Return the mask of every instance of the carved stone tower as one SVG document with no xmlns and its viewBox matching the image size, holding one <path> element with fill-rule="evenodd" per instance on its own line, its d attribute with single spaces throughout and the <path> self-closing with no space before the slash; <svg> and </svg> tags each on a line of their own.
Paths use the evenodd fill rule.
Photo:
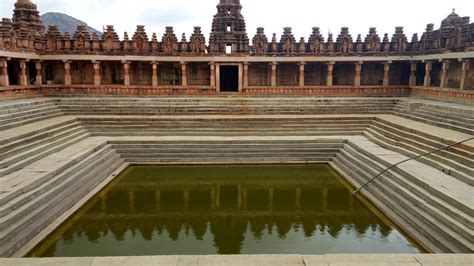
<svg viewBox="0 0 474 266">
<path fill-rule="evenodd" d="M 244 18 L 241 13 L 242 7 L 239 0 L 220 0 L 220 2 L 217 6 L 218 12 L 214 17 L 212 27 L 209 44 L 209 52 L 212 54 L 237 54 L 248 53 L 250 49 L 249 46 L 249 39 L 246 32 L 246 24 Z"/>
<path fill-rule="evenodd" d="M 18 0 L 14 5 L 15 7 L 13 16 L 12 25 L 14 29 L 19 29 L 21 24 L 25 25 L 30 29 L 39 32 L 37 33 L 42 33 L 46 30 L 40 19 L 39 11 L 37 10 L 37 6 L 29 0 Z"/>
</svg>

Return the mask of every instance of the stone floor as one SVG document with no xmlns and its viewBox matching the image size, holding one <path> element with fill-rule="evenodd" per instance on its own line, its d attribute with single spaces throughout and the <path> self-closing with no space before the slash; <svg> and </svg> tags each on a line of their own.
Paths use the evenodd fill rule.
<svg viewBox="0 0 474 266">
<path fill-rule="evenodd" d="M 379 255 L 351 255 L 336 254 L 332 255 L 311 256 L 301 255 L 247 255 L 225 256 L 155 256 L 133 257 L 121 257 L 55 258 L 33 259 L 0 259 L 0 265 L 8 266 L 12 265 L 47 265 L 51 266 L 60 265 L 146 265 L 236 265 L 244 265 L 248 266 L 253 265 L 304 265 L 308 266 L 329 265 L 474 265 L 474 254 L 468 254 L 452 255 L 448 254 L 430 255 L 425 254 L 415 255 L 401 254 Z"/>
</svg>

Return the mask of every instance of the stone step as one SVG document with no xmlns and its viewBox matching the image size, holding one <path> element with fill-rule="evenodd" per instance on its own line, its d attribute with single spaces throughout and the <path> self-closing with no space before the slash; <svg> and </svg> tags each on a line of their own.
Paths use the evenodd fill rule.
<svg viewBox="0 0 474 266">
<path fill-rule="evenodd" d="M 30 108 L 14 109 L 7 109 L 2 112 L 0 112 L 0 121 L 17 117 L 20 117 L 42 112 L 44 111 L 55 110 L 59 110 L 57 106 L 56 106 L 52 103 L 46 103 L 48 104 L 43 104 L 34 106 Z"/>
<path fill-rule="evenodd" d="M 65 149 L 57 153 L 45 157 L 23 169 L 5 176 L 5 178 L 0 180 L 2 186 L 3 192 L 0 196 L 0 206 L 7 204 L 12 200 L 35 189 L 43 183 L 61 173 L 66 171 L 94 153 L 106 146 L 107 142 L 103 140 L 88 138 Z"/>
<path fill-rule="evenodd" d="M 31 114 L 23 116 L 18 116 L 16 117 L 3 120 L 0 119 L 0 123 L 2 123 L 2 127 L 7 128 L 9 124 L 16 124 L 20 121 L 28 120 L 45 117 L 56 114 L 59 115 L 61 114 L 59 110 L 54 108 L 51 109 L 42 111 L 39 111 L 36 113 Z"/>
<path fill-rule="evenodd" d="M 473 235 L 473 230 L 466 225 L 451 216 L 452 211 L 448 213 L 440 210 L 440 205 L 442 209 L 450 205 L 443 205 L 442 202 L 431 199 L 429 193 L 422 188 L 415 185 L 396 173 L 390 172 L 385 176 L 370 184 L 368 190 L 370 190 L 375 186 L 383 186 L 387 196 L 394 194 L 401 198 L 405 201 L 405 207 L 407 212 L 413 212 L 413 208 L 419 208 L 423 210 L 424 216 L 420 219 L 426 219 L 437 223 L 429 227 L 436 229 L 440 229 L 437 224 L 442 224 L 444 233 L 449 232 L 448 238 L 454 237 L 453 241 L 463 243 L 461 248 L 470 247 L 470 240 L 469 235 Z M 357 157 L 366 158 L 355 152 L 351 152 L 344 150 L 337 158 L 343 157 L 347 160 L 346 165 L 351 167 L 352 171 L 356 171 L 361 176 L 365 176 L 367 179 L 374 176 L 382 170 L 375 169 L 383 169 L 380 164 L 375 163 L 371 165 L 357 165 L 360 161 Z M 416 211 L 415 217 L 420 215 L 420 211 Z"/>
<path fill-rule="evenodd" d="M 289 135 L 288 132 L 273 132 L 270 134 L 263 132 L 251 132 L 235 134 L 236 133 L 214 132 L 207 133 L 201 136 L 222 136 L 226 137 L 247 136 L 311 136 L 349 136 L 362 135 L 364 131 L 360 130 L 349 130 L 345 129 L 345 130 L 320 131 L 299 133 L 300 132 L 293 132 Z M 123 131 L 114 131 L 102 132 L 104 131 L 90 132 L 93 136 L 122 137 L 145 137 L 168 136 L 198 136 L 195 131 L 183 132 L 181 131 L 163 134 L 162 132 L 158 131 L 143 132 L 129 131 Z"/>
<path fill-rule="evenodd" d="M 9 204 L 1 206 L 0 211 L 0 230 L 4 230 L 9 227 L 14 225 L 14 223 L 27 215 L 35 209 L 39 207 L 68 187 L 73 185 L 76 180 L 81 178 L 79 176 L 88 174 L 83 169 L 93 169 L 100 168 L 103 161 L 98 159 L 104 158 L 116 160 L 120 157 L 109 147 L 108 149 L 103 149 L 71 168 L 52 179 L 48 180 L 36 189 L 22 195 L 9 202 Z M 76 171 L 71 171 L 73 167 Z"/>
<path fill-rule="evenodd" d="M 165 165 L 180 165 L 184 164 L 189 165 L 200 164 L 198 165 L 219 164 L 250 164 L 248 163 L 257 164 L 303 164 L 326 163 L 331 162 L 334 157 L 330 156 L 314 158 L 307 158 L 294 157 L 290 158 L 286 157 L 266 157 L 257 157 L 253 158 L 257 162 L 249 162 L 249 160 L 244 158 L 236 158 L 232 157 L 226 158 L 213 157 L 201 158 L 189 158 L 185 159 L 175 158 L 164 158 L 154 159 L 146 158 L 138 157 L 140 158 L 130 157 L 124 158 L 125 162 L 133 164 L 147 165 L 148 164 L 154 165 L 158 164 Z"/>
<path fill-rule="evenodd" d="M 48 131 L 55 130 L 58 128 L 77 122 L 77 119 L 72 117 L 54 117 L 54 118 L 42 120 L 43 121 L 34 122 L 30 124 L 21 126 L 20 127 L 3 131 L 0 137 L 0 152 L 4 152 L 3 147 L 7 150 L 10 148 L 9 144 L 13 144 L 17 142 L 21 142 L 24 140 L 31 139 L 38 135 L 39 135 Z"/>
<path fill-rule="evenodd" d="M 472 118 L 473 116 L 474 118 L 474 109 L 470 106 L 465 106 L 467 105 L 453 107 L 451 106 L 447 106 L 441 103 L 437 102 L 436 104 L 424 104 L 419 107 L 426 110 L 430 110 L 436 113 L 439 112 L 447 113 L 449 114 L 450 113 L 463 116 Z"/>
<path fill-rule="evenodd" d="M 3 161 L 0 164 L 0 177 L 3 177 L 9 174 L 19 170 L 39 160 L 44 157 L 58 152 L 89 137 L 91 135 L 86 131 L 82 130 L 74 134 L 47 144 L 43 146 L 37 147 L 22 154 L 15 156 L 9 160 Z"/>
<path fill-rule="evenodd" d="M 418 183 L 411 181 L 410 177 L 404 173 L 392 170 L 385 173 L 383 176 L 379 177 L 378 182 L 383 182 L 387 179 L 397 183 L 396 188 L 400 187 L 408 190 L 432 205 L 433 207 L 457 221 L 449 224 L 456 225 L 460 223 L 464 226 L 460 228 L 467 232 L 474 228 L 474 222 L 469 218 L 469 214 L 462 211 L 451 204 L 433 195 L 429 190 L 429 186 L 421 186 Z M 340 152 L 340 154 L 347 156 L 349 155 L 364 163 L 364 165 L 359 165 L 359 168 L 367 167 L 373 169 L 368 175 L 367 181 L 379 174 L 384 170 L 387 169 L 386 162 L 380 159 L 376 160 L 359 151 L 359 148 L 348 142 Z M 366 174 L 369 172 L 363 172 Z"/>
<path fill-rule="evenodd" d="M 17 223 L 23 225 L 18 227 L 14 226 L 8 228 L 5 235 L 1 239 L 11 240 L 0 246 L 0 256 L 10 256 L 29 241 L 57 219 L 61 215 L 77 203 L 82 198 L 90 192 L 98 184 L 123 163 L 121 159 L 103 159 L 97 158 L 98 161 L 102 161 L 102 167 L 96 168 L 86 168 L 90 172 L 84 171 L 86 174 L 75 179 L 74 184 L 68 187 L 50 200 L 40 208 L 37 208 L 19 221 Z"/>
<path fill-rule="evenodd" d="M 409 161 L 393 169 L 393 171 L 398 173 L 412 182 L 428 190 L 432 196 L 435 196 L 463 212 L 469 215 L 474 215 L 474 211 L 468 202 L 472 201 L 468 194 L 463 193 L 467 188 L 464 183 L 429 166 L 415 161 Z M 395 152 L 385 149 L 363 137 L 356 137 L 351 139 L 347 145 L 349 145 L 360 153 L 373 160 L 377 161 L 387 168 L 407 158 L 407 157 Z"/>
<path fill-rule="evenodd" d="M 429 152 L 434 151 L 439 148 L 430 146 L 418 141 L 409 138 L 403 137 L 395 131 L 386 130 L 379 127 L 374 126 L 370 126 L 366 131 L 366 133 L 377 134 L 378 137 L 395 146 L 410 150 L 414 155 L 420 155 Z M 469 174 L 470 175 L 474 175 L 474 169 L 470 167 L 471 161 L 469 157 L 456 154 L 454 154 L 449 150 L 444 150 L 431 154 L 423 158 L 432 158 L 437 161 L 448 165 L 458 170 Z M 439 147 L 445 147 L 445 145 Z"/>
<path fill-rule="evenodd" d="M 442 148 L 454 143 L 455 142 L 444 139 L 436 137 L 428 133 L 422 132 L 412 129 L 408 128 L 386 121 L 375 119 L 372 124 L 374 129 L 379 129 L 389 133 L 396 137 L 396 139 L 403 138 L 404 141 L 411 144 L 424 149 L 427 151 L 430 151 Z M 439 153 L 444 155 L 442 156 L 449 157 L 457 161 L 466 163 L 468 164 L 474 161 L 472 158 L 472 154 L 474 151 L 474 147 L 462 144 L 457 146 L 453 147 L 448 150 L 443 150 Z"/>
<path fill-rule="evenodd" d="M 410 119 L 421 122 L 430 124 L 444 128 L 455 130 L 464 133 L 474 135 L 474 130 L 469 129 L 467 128 L 455 126 L 448 124 L 440 122 L 433 121 L 425 118 L 420 117 L 416 115 L 405 113 L 396 113 L 396 115 Z"/>
<path fill-rule="evenodd" d="M 472 229 L 467 227 L 459 221 L 455 220 L 449 215 L 441 211 L 431 203 L 435 201 L 430 197 L 430 193 L 417 185 L 410 182 L 400 174 L 391 172 L 386 176 L 384 176 L 370 185 L 367 189 L 371 191 L 376 187 L 382 190 L 381 199 L 393 204 L 398 203 L 400 204 L 398 213 L 413 224 L 415 228 L 423 230 L 430 229 L 434 230 L 438 233 L 427 237 L 434 237 L 440 246 L 446 245 L 444 239 L 447 239 L 453 244 L 443 247 L 444 252 L 448 251 L 452 252 L 457 250 L 466 252 L 469 248 L 471 244 L 467 236 L 472 235 Z M 345 149 L 337 156 L 335 161 L 339 160 L 338 166 L 348 171 L 353 173 L 353 177 L 362 177 L 368 180 L 383 170 L 384 166 L 373 160 L 369 166 L 365 161 L 373 158 L 366 157 L 354 150 L 350 151 Z M 444 235 L 438 239 L 436 235 Z M 428 227 L 421 227 L 424 223 Z M 427 197 L 431 202 L 425 201 Z M 441 200 L 435 203 L 443 203 Z M 373 168 L 378 164 L 378 168 Z M 424 200 L 420 196 L 426 197 Z M 364 183 L 361 179 L 360 184 Z M 391 200 L 386 198 L 388 196 Z"/>
<path fill-rule="evenodd" d="M 348 126 L 329 126 L 299 127 L 297 126 L 289 127 L 268 126 L 263 128 L 255 126 L 253 127 L 235 127 L 232 125 L 228 125 L 225 127 L 201 127 L 197 128 L 185 126 L 181 127 L 169 127 L 163 128 L 159 126 L 151 126 L 147 125 L 139 126 L 117 126 L 113 127 L 105 125 L 103 126 L 83 126 L 91 132 L 98 132 L 121 131 L 133 131 L 138 130 L 142 132 L 150 132 L 158 131 L 162 133 L 162 134 L 186 131 L 191 132 L 200 133 L 225 132 L 247 133 L 254 132 L 264 133 L 281 132 L 292 132 L 296 130 L 303 132 L 332 131 L 331 130 L 353 130 L 362 131 L 368 127 L 364 125 Z"/>
<path fill-rule="evenodd" d="M 179 151 L 191 149 L 208 149 L 210 146 L 213 149 L 247 149 L 251 148 L 256 149 L 286 149 L 296 146 L 294 147 L 305 149 L 341 149 L 344 143 L 338 142 L 327 143 L 309 142 L 298 141 L 292 142 L 283 142 L 279 141 L 263 143 L 257 142 L 253 143 L 241 142 L 242 143 L 235 142 L 223 144 L 225 142 L 211 142 L 201 143 L 201 140 L 197 143 L 190 143 L 186 144 L 178 143 L 158 143 L 134 144 L 112 144 L 113 149 L 118 149 L 134 151 L 140 151 L 144 149 L 155 150 L 179 150 Z"/>
<path fill-rule="evenodd" d="M 428 250 L 435 253 L 450 253 L 463 252 L 464 248 L 448 241 L 445 236 L 437 229 L 433 229 L 432 225 L 427 223 L 425 219 L 420 220 L 419 215 L 412 207 L 414 204 L 405 200 L 406 194 L 398 194 L 392 191 L 392 187 L 387 187 L 387 185 L 383 185 L 378 182 L 374 182 L 371 186 L 363 191 L 362 194 L 369 196 L 372 202 L 382 209 L 395 222 L 421 244 Z M 359 168 L 363 163 L 353 157 L 347 157 L 340 154 L 334 160 L 335 164 L 346 173 L 353 178 L 353 184 L 359 186 L 365 183 L 371 176 L 366 176 L 367 173 L 375 173 L 366 167 Z M 448 237 L 449 241 L 453 238 Z"/>
<path fill-rule="evenodd" d="M 81 129 L 83 129 L 78 122 L 74 122 L 59 126 L 49 130 L 45 130 L 32 136 L 22 139 L 11 142 L 6 145 L 0 146 L 0 160 L 10 157 L 14 155 L 41 145 L 46 142 L 57 139 L 72 133 L 76 132 Z"/>
<path fill-rule="evenodd" d="M 56 100 L 46 99 L 34 99 L 27 101 L 7 102 L 4 104 L 0 104 L 0 114 L 7 114 L 13 112 L 28 110 L 34 108 L 45 105 L 56 105 L 57 101 Z"/>
<path fill-rule="evenodd" d="M 454 122 L 466 123 L 464 125 L 468 127 L 474 124 L 474 115 L 470 116 L 466 116 L 461 113 L 462 114 L 460 114 L 456 112 L 442 112 L 421 106 L 415 111 L 423 114 L 428 115 L 434 118 L 441 118 L 449 120 L 451 120 Z"/>
<path fill-rule="evenodd" d="M 55 98 L 58 104 L 167 104 L 187 104 L 189 105 L 223 103 L 240 104 L 288 104 L 298 103 L 317 104 L 340 103 L 353 103 L 382 104 L 382 103 L 395 105 L 401 102 L 399 99 L 391 98 L 348 98 L 307 97 L 309 98 L 301 97 L 233 97 L 229 98 L 225 97 L 217 97 L 208 96 L 204 97 L 195 97 L 191 98 L 187 97 L 173 98 L 164 97 L 148 98 L 138 98 L 100 97 L 80 98 L 82 97 L 60 98 Z"/>
<path fill-rule="evenodd" d="M 58 112 L 54 112 L 47 115 L 43 115 L 43 116 L 31 118 L 20 121 L 7 124 L 3 125 L 3 123 L 0 127 L 0 131 L 9 129 L 25 125 L 40 121 L 61 116 L 61 114 L 58 110 Z"/>
<path fill-rule="evenodd" d="M 464 118 L 460 117 L 456 117 L 452 115 L 447 115 L 440 113 L 434 113 L 421 109 L 417 109 L 413 111 L 408 113 L 409 115 L 413 115 L 426 120 L 430 121 L 434 123 L 438 123 L 441 125 L 452 127 L 453 130 L 457 130 L 459 127 L 463 130 L 470 130 L 474 129 L 474 119 Z"/>
<path fill-rule="evenodd" d="M 423 163 L 435 168 L 459 180 L 464 182 L 468 185 L 474 186 L 474 178 L 471 169 L 466 168 L 461 166 L 455 162 L 437 155 L 433 154 L 428 156 L 417 158 L 416 160 Z M 419 155 L 423 153 L 423 151 L 415 149 L 385 137 L 370 129 L 363 133 L 368 139 L 384 148 L 394 151 L 409 157 L 414 157 Z M 454 163 L 456 168 L 451 167 Z"/>
</svg>

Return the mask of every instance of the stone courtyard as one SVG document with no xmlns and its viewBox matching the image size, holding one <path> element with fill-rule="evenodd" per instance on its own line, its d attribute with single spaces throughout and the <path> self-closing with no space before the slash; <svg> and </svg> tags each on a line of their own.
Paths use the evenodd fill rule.
<svg viewBox="0 0 474 266">
<path fill-rule="evenodd" d="M 15 3 L 13 20 L 3 18 L 0 28 L 0 256 L 1 265 L 62 264 L 92 265 L 113 264 L 220 265 L 224 264 L 293 265 L 368 264 L 401 264 L 424 265 L 438 264 L 471 265 L 473 261 L 474 221 L 474 83 L 470 63 L 474 57 L 474 27 L 467 17 L 461 17 L 453 12 L 443 20 L 438 30 L 431 23 L 420 38 L 416 35 L 409 41 L 399 26 L 391 39 L 386 35 L 381 39 L 373 27 L 363 42 L 360 34 L 355 41 L 345 26 L 336 38 L 330 34 L 326 40 L 316 26 L 308 40 L 296 41 L 290 28 L 286 28 L 279 42 L 275 36 L 270 40 L 260 27 L 251 41 L 247 34 L 239 0 L 220 0 L 208 42 L 198 26 L 189 40 L 184 35 L 180 42 L 169 26 L 160 42 L 154 33 L 150 40 L 142 25 L 129 40 L 128 33 L 120 40 L 113 26 L 108 26 L 103 36 L 89 35 L 82 26 L 73 34 L 60 34 L 55 24 L 46 29 L 40 24 L 37 6 L 30 1 L 20 0 Z M 361 194 L 432 255 L 366 255 L 184 256 L 100 258 L 6 259 L 22 257 L 130 165 L 325 163 L 333 167 L 355 188 L 359 188 L 385 169 L 397 163 L 423 154 L 427 154 L 397 166 L 361 190 Z"/>
</svg>

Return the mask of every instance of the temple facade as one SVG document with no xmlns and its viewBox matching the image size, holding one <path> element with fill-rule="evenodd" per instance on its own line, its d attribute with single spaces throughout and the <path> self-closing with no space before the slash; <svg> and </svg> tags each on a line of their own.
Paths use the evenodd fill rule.
<svg viewBox="0 0 474 266">
<path fill-rule="evenodd" d="M 0 84 L 2 95 L 37 92 L 44 94 L 62 94 L 69 93 L 155 95 L 164 94 L 210 94 L 229 93 L 252 94 L 308 94 L 326 96 L 395 96 L 416 93 L 435 96 L 473 99 L 474 77 L 470 67 L 474 54 L 474 26 L 469 17 L 461 17 L 454 11 L 441 22 L 440 28 L 436 29 L 434 24 L 428 24 L 423 35 L 414 34 L 410 39 L 404 34 L 403 27 L 396 27 L 394 35 L 377 33 L 376 27 L 370 28 L 367 35 L 351 36 L 348 27 L 343 27 L 338 35 L 323 36 L 318 27 L 314 27 L 308 38 L 295 39 L 291 27 L 285 27 L 280 38 L 275 34 L 268 36 L 263 28 L 257 28 L 255 36 L 249 39 L 240 0 L 220 0 L 208 40 L 199 27 L 195 27 L 189 38 L 183 33 L 180 39 L 171 27 L 166 27 L 164 34 L 160 38 L 155 32 L 149 37 L 144 25 L 137 26 L 135 33 L 129 35 L 126 31 L 121 39 L 112 26 L 107 26 L 102 35 L 89 34 L 84 26 L 79 26 L 75 32 L 61 34 L 57 25 L 49 25 L 46 30 L 41 23 L 37 6 L 28 0 L 19 0 L 14 4 L 13 19 L 3 18 L 0 27 Z"/>
</svg>

